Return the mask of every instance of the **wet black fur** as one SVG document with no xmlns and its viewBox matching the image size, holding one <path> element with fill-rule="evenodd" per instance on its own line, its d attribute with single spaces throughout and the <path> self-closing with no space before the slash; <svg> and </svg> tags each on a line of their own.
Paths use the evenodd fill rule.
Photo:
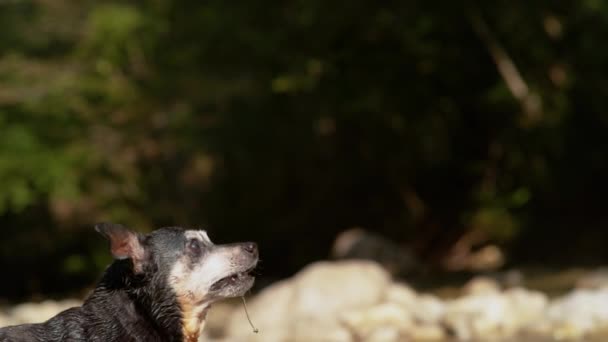
<svg viewBox="0 0 608 342">
<path fill-rule="evenodd" d="M 43 342 L 62 341 L 66 342 L 93 341 L 105 342 L 114 341 L 182 341 L 181 314 L 175 294 L 168 284 L 168 275 L 172 266 L 182 254 L 186 239 L 181 228 L 162 228 L 150 234 L 139 236 L 140 243 L 143 244 L 146 255 L 143 265 L 143 273 L 134 274 L 131 259 L 118 260 L 110 265 L 92 294 L 87 298 L 82 307 L 71 308 L 43 323 L 14 326 L 0 329 L 0 341 L 21 342 Z"/>
</svg>

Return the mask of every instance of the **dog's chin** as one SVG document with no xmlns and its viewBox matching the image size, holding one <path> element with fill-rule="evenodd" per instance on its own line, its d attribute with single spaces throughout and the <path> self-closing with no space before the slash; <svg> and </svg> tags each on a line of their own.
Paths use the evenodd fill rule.
<svg viewBox="0 0 608 342">
<path fill-rule="evenodd" d="M 223 278 L 213 284 L 210 289 L 210 294 L 217 298 L 227 298 L 238 297 L 244 295 L 253 285 L 255 281 L 255 277 L 250 274 L 251 270 L 243 272 L 235 273 L 229 276 Z"/>
</svg>

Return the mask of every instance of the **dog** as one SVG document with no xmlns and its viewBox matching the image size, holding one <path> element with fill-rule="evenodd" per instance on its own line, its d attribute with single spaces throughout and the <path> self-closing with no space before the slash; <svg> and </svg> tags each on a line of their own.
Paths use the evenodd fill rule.
<svg viewBox="0 0 608 342">
<path fill-rule="evenodd" d="M 0 341 L 21 342 L 59 342 L 162 341 L 197 342 L 203 330 L 207 313 L 212 303 L 222 299 L 242 296 L 253 286 L 255 279 L 251 273 L 258 263 L 258 246 L 252 242 L 218 245 L 214 245 L 204 230 L 189 230 L 178 227 L 161 228 L 148 234 L 140 234 L 117 224 L 101 223 L 94 228 L 109 240 L 111 252 L 115 260 L 106 270 L 100 281 L 81 307 L 70 308 L 43 323 L 12 326 L 0 329 Z"/>
</svg>

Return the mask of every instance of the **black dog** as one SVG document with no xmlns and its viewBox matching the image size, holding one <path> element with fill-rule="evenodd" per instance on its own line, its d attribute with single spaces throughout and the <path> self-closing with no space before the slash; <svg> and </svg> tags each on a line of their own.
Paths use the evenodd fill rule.
<svg viewBox="0 0 608 342">
<path fill-rule="evenodd" d="M 0 329 L 0 341 L 97 341 L 101 342 L 120 341 L 173 341 L 196 342 L 203 329 L 207 312 L 212 302 L 225 298 L 241 296 L 252 287 L 255 278 L 249 274 L 257 264 L 258 258 L 257 244 L 251 242 L 226 245 L 214 245 L 203 230 L 190 230 L 174 227 L 160 229 L 146 235 L 135 233 L 119 225 L 103 223 L 94 228 L 111 241 L 111 253 L 116 260 L 107 269 L 100 282 L 81 307 L 71 308 L 43 323 L 19 325 Z"/>
</svg>

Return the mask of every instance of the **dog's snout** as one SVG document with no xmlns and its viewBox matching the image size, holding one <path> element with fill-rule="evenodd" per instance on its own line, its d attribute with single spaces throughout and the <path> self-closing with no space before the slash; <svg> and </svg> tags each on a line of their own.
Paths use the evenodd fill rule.
<svg viewBox="0 0 608 342">
<path fill-rule="evenodd" d="M 242 246 L 243 250 L 252 255 L 257 256 L 258 254 L 258 247 L 256 243 L 252 242 L 245 242 L 247 243 L 243 243 Z"/>
</svg>

